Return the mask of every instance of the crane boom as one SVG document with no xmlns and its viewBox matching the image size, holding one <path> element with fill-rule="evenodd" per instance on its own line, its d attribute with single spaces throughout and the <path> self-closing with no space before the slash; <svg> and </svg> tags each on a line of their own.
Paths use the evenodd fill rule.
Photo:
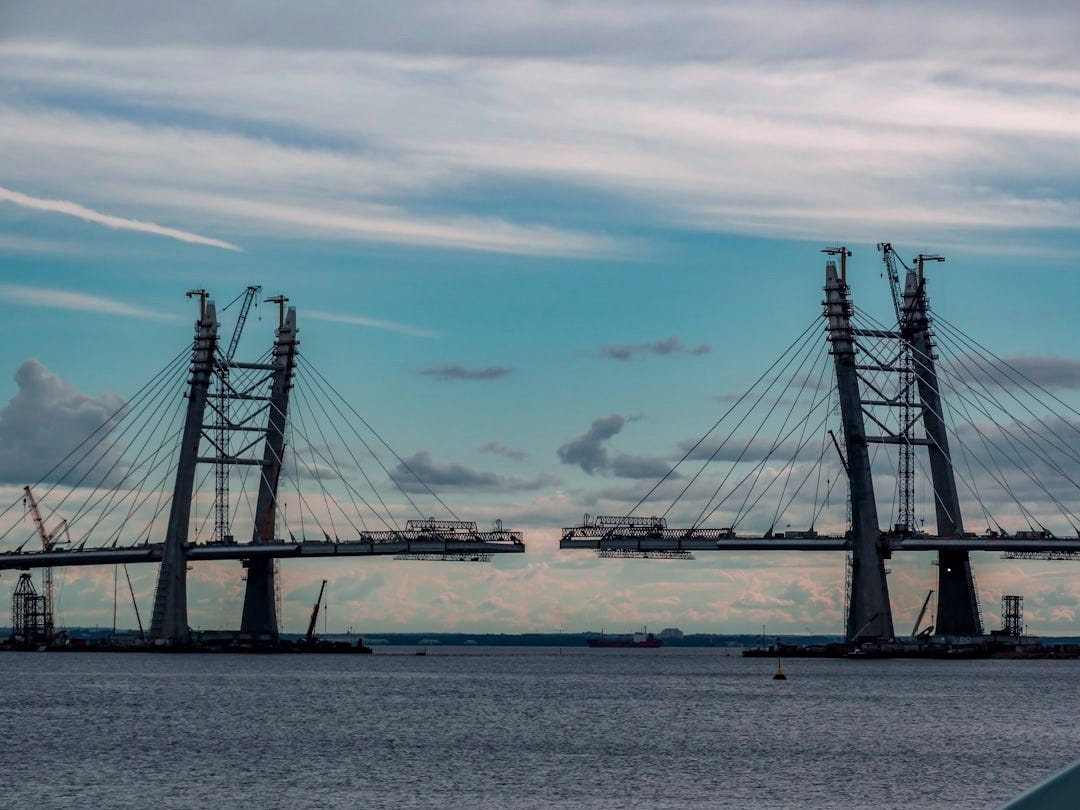
<svg viewBox="0 0 1080 810">
<path fill-rule="evenodd" d="M 67 532 L 67 519 L 61 521 L 53 532 L 48 532 L 37 501 L 30 486 L 26 485 L 24 489 L 24 498 L 42 542 L 44 552 L 51 552 L 62 541 L 57 539 L 60 534 Z M 53 576 L 52 567 L 44 567 L 42 571 L 44 606 L 44 629 L 46 638 L 51 639 L 54 631 Z"/>
<path fill-rule="evenodd" d="M 229 464 L 226 460 L 229 455 L 229 411 L 230 407 L 229 392 L 229 370 L 252 305 L 262 288 L 257 285 L 249 285 L 242 295 L 243 299 L 234 330 L 222 362 L 218 363 L 218 382 L 216 416 L 216 433 L 217 457 L 215 465 L 215 540 L 219 542 L 230 542 L 232 538 L 230 527 Z"/>
<path fill-rule="evenodd" d="M 889 280 L 893 303 L 898 325 L 902 324 L 903 305 L 899 274 L 896 264 L 896 253 L 891 244 L 887 242 L 878 243 L 877 248 L 881 251 Z"/>
<path fill-rule="evenodd" d="M 249 285 L 244 294 L 244 299 L 239 313 L 234 331 L 230 341 L 226 355 L 226 359 L 231 361 L 235 355 L 236 350 L 243 330 L 252 305 L 256 297 L 261 291 L 261 286 L 255 285 Z"/>
<path fill-rule="evenodd" d="M 24 487 L 25 498 L 34 523 L 42 540 L 44 550 L 47 551 L 51 550 L 49 545 L 50 539 L 45 528 L 43 519 L 36 500 L 34 497 L 31 487 L 28 485 Z"/>
<path fill-rule="evenodd" d="M 926 597 L 913 627 L 911 637 L 913 641 L 917 637 L 920 625 L 924 617 L 931 597 L 934 592 L 932 588 L 928 593 Z"/>
<path fill-rule="evenodd" d="M 328 581 L 324 578 L 321 585 L 318 597 L 313 607 L 305 639 L 306 643 L 310 644 L 313 640 L 319 612 L 326 585 Z"/>
<path fill-rule="evenodd" d="M 141 615 L 139 611 L 127 564 L 123 566 L 137 621 L 139 630 L 139 636 L 140 640 L 145 640 L 145 634 L 143 625 L 141 621 Z"/>
<path fill-rule="evenodd" d="M 916 419 L 914 400 L 915 376 L 912 350 L 906 330 L 908 316 L 903 303 L 903 293 L 897 264 L 902 262 L 891 243 L 881 242 L 877 246 L 882 255 L 888 278 L 898 329 L 902 337 L 901 350 L 898 367 L 900 372 L 897 399 L 901 409 L 899 416 L 899 435 L 901 439 L 897 480 L 898 494 L 898 508 L 894 529 L 903 532 L 913 531 L 916 524 L 915 512 L 914 473 L 915 457 L 912 442 L 912 428 Z M 920 278 L 922 264 L 919 256 Z"/>
</svg>

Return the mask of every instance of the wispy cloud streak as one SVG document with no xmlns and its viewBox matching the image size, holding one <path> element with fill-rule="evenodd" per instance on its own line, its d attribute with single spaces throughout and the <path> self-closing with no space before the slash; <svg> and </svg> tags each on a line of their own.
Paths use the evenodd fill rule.
<svg viewBox="0 0 1080 810">
<path fill-rule="evenodd" d="M 622 361 L 627 361 L 647 355 L 664 356 L 682 354 L 698 356 L 711 352 L 711 347 L 705 343 L 693 347 L 684 345 L 677 336 L 672 336 L 666 339 L 647 343 L 632 345 L 610 345 L 602 347 L 600 351 L 602 356 Z"/>
<path fill-rule="evenodd" d="M 305 312 L 305 317 L 316 320 L 353 325 L 384 330 L 415 337 L 426 338 L 440 337 L 440 333 L 411 325 L 393 321 L 357 316 L 337 314 L 314 310 Z"/>
<path fill-rule="evenodd" d="M 70 201 L 34 197 L 0 186 L 0 200 L 33 210 L 70 216 L 117 230 L 126 230 L 162 236 L 193 244 L 198 244 L 233 251 L 241 251 L 238 246 L 224 241 L 160 225 L 150 222 L 125 218 L 103 213 Z"/>
<path fill-rule="evenodd" d="M 162 320 L 178 320 L 177 316 L 169 314 L 141 308 L 113 299 L 91 295 L 74 291 L 18 285 L 0 284 L 0 294 L 6 301 L 32 306 L 68 310 L 93 312 L 101 314 Z"/>
<path fill-rule="evenodd" d="M 475 381 L 499 379 L 511 374 L 513 369 L 502 366 L 491 366 L 479 369 L 471 369 L 455 364 L 450 364 L 424 369 L 417 373 L 423 376 L 428 376 L 440 381 L 461 380 Z"/>
</svg>

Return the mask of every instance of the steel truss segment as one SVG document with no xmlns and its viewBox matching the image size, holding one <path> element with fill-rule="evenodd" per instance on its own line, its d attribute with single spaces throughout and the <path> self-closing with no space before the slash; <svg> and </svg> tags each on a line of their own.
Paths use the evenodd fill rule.
<svg viewBox="0 0 1080 810">
<path fill-rule="evenodd" d="M 692 552 L 685 550 L 640 551 L 624 549 L 601 549 L 598 553 L 599 558 L 640 559 L 671 559 L 696 560 L 695 556 Z"/>
</svg>

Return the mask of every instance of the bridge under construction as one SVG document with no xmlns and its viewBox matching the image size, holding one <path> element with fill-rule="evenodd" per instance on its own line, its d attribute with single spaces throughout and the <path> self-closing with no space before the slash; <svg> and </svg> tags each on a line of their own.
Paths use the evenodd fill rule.
<svg viewBox="0 0 1080 810">
<path fill-rule="evenodd" d="M 847 552 L 846 637 L 852 642 L 895 638 L 887 575 L 889 558 L 901 551 L 937 552 L 937 636 L 976 637 L 985 632 L 970 554 L 995 551 L 1013 559 L 1080 560 L 1080 519 L 1077 515 L 1078 412 L 1016 366 L 996 356 L 948 322 L 931 318 L 926 267 L 944 259 L 920 254 L 908 267 L 889 243 L 878 244 L 892 293 L 895 323 L 883 323 L 853 304 L 847 276 L 849 249 L 827 248 L 823 306 L 825 342 L 817 344 L 820 328 L 813 323 L 625 515 L 591 517 L 562 531 L 561 549 L 594 549 L 604 558 L 689 558 L 702 551 Z M 881 528 L 874 461 L 881 447 L 895 451 L 887 458 L 896 482 L 893 497 L 894 522 Z M 832 519 L 832 530 L 819 530 L 833 485 L 846 482 L 845 515 Z M 915 509 L 918 472 L 931 484 L 925 507 L 936 519 L 936 532 L 924 531 Z M 962 514 L 964 505 L 978 507 L 987 526 L 984 532 L 967 531 Z M 1059 537 L 1046 524 L 1048 511 L 1069 529 Z M 681 510 L 693 516 L 684 527 L 669 526 L 670 517 Z M 698 511 L 694 485 L 713 491 Z M 764 524 L 758 533 L 736 530 L 756 520 Z M 945 374 L 939 364 L 946 344 L 950 350 Z M 708 472 L 719 467 L 722 473 L 714 488 Z M 966 486 L 967 504 L 960 502 L 958 480 Z M 738 432 L 757 425 L 749 439 Z M 722 517 L 723 528 L 705 525 Z M 830 365 L 835 383 L 824 382 Z M 948 394 L 960 404 L 949 410 Z M 1006 529 L 1009 518 L 1023 526 Z M 829 426 L 835 419 L 842 440 Z"/>
<path fill-rule="evenodd" d="M 970 554 L 990 551 L 1013 559 L 1080 560 L 1078 411 L 1015 365 L 995 355 L 930 309 L 926 270 L 942 259 L 920 254 L 908 267 L 887 242 L 879 246 L 892 293 L 893 318 L 884 322 L 854 304 L 848 284 L 848 249 L 827 249 L 822 319 L 818 316 L 625 515 L 591 517 L 562 531 L 560 547 L 624 558 L 688 558 L 699 552 L 845 552 L 845 636 L 852 642 L 895 638 L 888 561 L 899 552 L 936 552 L 937 636 L 980 637 L 985 628 Z M 75 449 L 0 513 L 0 571 L 44 569 L 42 595 L 23 574 L 15 590 L 13 623 L 31 635 L 52 635 L 52 568 L 147 563 L 159 565 L 148 636 L 158 645 L 190 645 L 187 575 L 191 563 L 240 560 L 246 579 L 239 634 L 252 642 L 275 643 L 280 636 L 279 560 L 389 555 L 399 559 L 486 561 L 493 554 L 524 552 L 522 536 L 497 522 L 488 530 L 460 518 L 299 351 L 297 315 L 284 296 L 271 297 L 277 326 L 272 347 L 251 362 L 236 359 L 240 336 L 260 289 L 253 286 L 227 306 L 239 308 L 230 340 L 220 340 L 217 307 L 203 289 L 189 292 L 200 304 L 193 340 Z M 34 530 L 20 536 L 19 503 L 33 515 Z M 882 492 L 887 484 L 892 496 L 891 517 L 882 528 Z M 963 517 L 975 509 L 985 530 L 971 532 Z M 390 504 L 380 490 L 388 485 L 407 507 Z M 248 540 L 237 541 L 233 526 L 251 527 Z M 203 488 L 213 475 L 212 497 Z"/>
<path fill-rule="evenodd" d="M 203 289 L 187 293 L 200 303 L 193 342 L 36 484 L 25 488 L 22 502 L 33 511 L 35 530 L 13 549 L 0 552 L 0 570 L 44 569 L 44 594 L 37 594 L 27 574 L 20 578 L 13 600 L 15 633 L 49 642 L 53 631 L 52 571 L 53 567 L 155 563 L 159 568 L 148 636 L 157 645 L 188 647 L 193 639 L 188 618 L 188 569 L 193 562 L 239 560 L 247 571 L 239 637 L 254 643 L 275 644 L 279 638 L 277 560 L 388 555 L 401 559 L 487 562 L 492 554 L 524 552 L 522 533 L 505 529 L 499 520 L 489 531 L 459 517 L 310 363 L 304 387 L 296 388 L 300 360 L 296 309 L 281 295 L 266 300 L 277 307 L 275 339 L 269 351 L 252 362 L 235 360 L 241 333 L 260 288 L 253 286 L 231 303 L 240 307 L 229 344 L 221 345 L 216 304 Z M 230 498 L 230 484 L 238 475 L 246 488 L 248 470 L 257 473 L 254 498 L 244 489 L 251 522 L 250 540 L 238 542 L 232 530 L 242 498 Z M 373 461 L 418 516 L 404 520 L 387 502 L 368 469 Z M 292 424 L 294 389 L 300 392 L 313 419 Z M 282 484 L 294 483 L 299 514 L 288 520 Z M 67 503 L 76 511 L 55 531 L 45 529 Z M 426 517 L 417 500 L 427 497 L 446 517 Z M 177 373 L 188 375 L 183 402 L 174 403 Z M 212 500 L 196 495 L 212 473 L 215 477 Z M 0 542 L 18 534 L 20 520 L 0 532 Z M 16 500 L 0 513 L 18 516 Z M 38 504 L 56 501 L 44 517 Z M 206 507 L 201 524 L 197 522 L 199 506 Z M 305 495 L 303 481 L 316 491 Z"/>
</svg>

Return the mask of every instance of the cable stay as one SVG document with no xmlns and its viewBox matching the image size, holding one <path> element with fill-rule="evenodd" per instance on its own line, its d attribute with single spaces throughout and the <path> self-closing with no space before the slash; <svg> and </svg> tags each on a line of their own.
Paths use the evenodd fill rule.
<svg viewBox="0 0 1080 810">
<path fill-rule="evenodd" d="M 825 429 L 832 417 L 833 388 L 824 384 L 831 358 L 820 339 L 821 319 L 816 317 L 769 367 L 683 455 L 626 515 L 587 517 L 581 525 L 563 529 L 561 548 L 592 547 L 607 556 L 683 558 L 693 550 L 724 548 L 751 550 L 780 548 L 838 550 L 848 543 L 842 515 L 832 522 L 836 529 L 819 533 L 816 528 L 829 498 L 821 499 L 820 483 L 826 469 L 829 483 L 839 479 L 836 462 L 827 452 Z M 679 481 L 677 471 L 692 458 L 702 459 L 655 518 L 636 515 L 667 484 Z M 709 471 L 720 464 L 720 475 L 708 484 L 709 492 L 686 528 L 669 527 L 669 520 L 679 506 L 711 478 Z M 737 535 L 736 528 L 754 515 L 767 498 L 770 511 L 759 534 Z M 805 487 L 815 477 L 818 481 L 814 503 L 799 501 Z M 705 526 L 730 503 L 735 505 L 718 528 Z M 801 514 L 806 520 L 807 530 L 790 530 L 790 525 Z M 705 453 L 707 440 L 722 429 L 722 438 Z M 777 532 L 776 527 L 786 522 L 789 530 Z M 797 506 L 790 521 L 784 516 Z"/>
<path fill-rule="evenodd" d="M 294 364 L 289 385 L 296 393 L 287 413 L 271 393 L 284 351 L 277 343 L 252 362 L 236 358 L 240 337 L 260 288 L 252 286 L 226 306 L 240 305 L 236 326 L 226 348 L 197 336 L 33 486 L 45 522 L 63 511 L 72 543 L 40 551 L 29 543 L 33 537 L 13 500 L 0 513 L 0 569 L 153 562 L 165 560 L 167 518 L 175 509 L 172 481 L 177 478 L 182 447 L 191 422 L 190 399 L 181 395 L 199 373 L 195 359 L 204 344 L 208 353 L 206 406 L 197 438 L 191 489 L 190 521 L 182 552 L 186 561 L 239 560 L 253 564 L 262 559 L 384 555 L 403 559 L 489 561 L 493 553 L 522 552 L 523 536 L 496 521 L 490 530 L 460 518 L 423 478 L 306 358 Z M 253 525 L 261 520 L 255 494 L 266 492 L 272 522 L 256 544 L 238 541 L 230 528 L 246 517 Z M 215 311 L 206 291 L 192 290 L 199 299 L 201 324 Z M 286 441 L 269 443 L 270 424 L 282 424 Z M 285 299 L 278 295 L 279 330 L 285 327 Z M 295 498 L 293 513 L 287 511 L 291 493 Z"/>
<path fill-rule="evenodd" d="M 894 550 L 993 550 L 1045 559 L 1080 559 L 1080 543 L 1055 535 L 1045 514 L 1027 503 L 1031 492 L 1058 511 L 1076 540 L 1080 540 L 1080 487 L 1070 469 L 1080 458 L 1074 444 L 1062 440 L 1062 431 L 1080 431 L 1080 423 L 1055 415 L 1054 401 L 1070 413 L 1079 413 L 1037 383 L 1022 391 L 1018 381 L 1031 379 L 951 325 L 940 328 L 936 341 L 930 333 L 929 306 L 922 284 L 925 264 L 943 261 L 941 256 L 919 255 L 909 267 L 889 243 L 880 243 L 896 321 L 887 325 L 850 304 L 850 339 L 857 355 L 854 370 L 864 395 L 860 407 L 867 428 L 881 433 L 864 437 L 873 446 L 871 468 L 883 451 L 898 482 L 892 498 L 893 521 L 878 539 L 886 557 Z M 847 490 L 848 462 L 830 422 L 835 415 L 828 400 L 804 395 L 822 389 L 828 369 L 809 349 L 817 332 L 812 323 L 679 459 L 624 515 L 587 516 L 581 525 L 564 528 L 560 548 L 592 548 L 607 556 L 647 557 L 650 553 L 680 553 L 713 548 L 736 550 L 850 548 L 850 497 L 845 518 L 822 521 L 838 481 Z M 962 530 L 961 504 L 945 498 L 935 482 L 918 497 L 917 482 L 929 482 L 938 474 L 921 448 L 938 457 L 980 510 L 988 528 L 981 533 Z M 713 484 L 688 528 L 675 528 L 672 517 L 710 477 Z M 1009 532 L 996 516 L 995 488 L 1029 527 Z M 919 512 L 927 507 L 958 530 L 941 535 L 920 529 Z M 757 535 L 736 533 L 768 502 L 771 514 Z M 780 526 L 791 529 L 785 514 L 806 510 L 809 531 L 774 531 Z M 917 329 L 926 329 L 930 356 L 920 355 L 913 342 Z M 704 442 L 723 428 L 723 439 L 705 455 Z M 923 421 L 933 416 L 946 433 L 924 431 Z M 982 362 L 973 367 L 953 345 L 961 345 Z M 663 492 L 673 493 L 663 508 L 647 508 Z M 700 466 L 680 477 L 679 472 L 693 457 L 702 459 Z M 1010 415 L 1008 404 L 1016 405 L 1024 419 Z M 1067 488 L 1052 486 L 1047 476 L 1058 478 Z M 712 474 L 718 460 L 726 460 L 718 476 Z M 901 269 L 909 274 L 907 289 L 901 283 Z M 708 528 L 720 513 L 722 528 Z M 940 407 L 922 400 L 928 391 Z M 806 369 L 820 371 L 811 384 Z M 657 517 L 640 517 L 651 510 Z"/>
</svg>

